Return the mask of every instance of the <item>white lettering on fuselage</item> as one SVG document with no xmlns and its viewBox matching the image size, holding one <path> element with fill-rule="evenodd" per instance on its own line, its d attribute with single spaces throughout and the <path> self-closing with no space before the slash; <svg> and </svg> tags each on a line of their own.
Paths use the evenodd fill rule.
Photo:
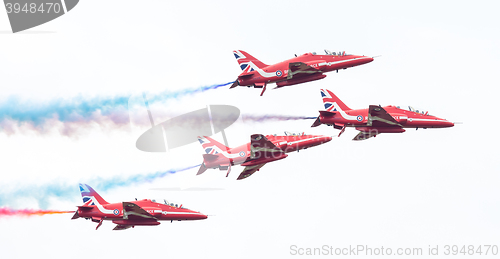
<svg viewBox="0 0 500 259">
<path fill-rule="evenodd" d="M 146 210 L 146 212 L 148 212 L 150 214 L 162 213 L 163 214 L 162 210 Z"/>
<path fill-rule="evenodd" d="M 340 62 L 321 62 L 323 63 L 319 63 L 311 65 L 312 67 L 323 66 L 331 66 Z"/>
</svg>

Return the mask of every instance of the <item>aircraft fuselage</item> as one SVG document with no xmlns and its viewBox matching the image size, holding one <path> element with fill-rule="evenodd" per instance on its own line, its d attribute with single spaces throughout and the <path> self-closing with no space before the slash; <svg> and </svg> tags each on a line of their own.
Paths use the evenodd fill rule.
<svg viewBox="0 0 500 259">
<path fill-rule="evenodd" d="M 385 110 L 400 124 L 402 128 L 442 128 L 454 126 L 454 123 L 447 121 L 447 120 L 430 115 L 402 109 L 390 105 L 390 106 L 381 107 Z M 337 124 L 353 127 L 371 127 L 369 120 L 368 109 L 357 109 L 359 110 L 336 111 L 332 111 L 338 114 L 331 116 L 320 114 L 319 118 L 321 123 L 330 125 Z"/>
<path fill-rule="evenodd" d="M 206 219 L 207 215 L 187 209 L 154 202 L 148 199 L 130 202 L 137 205 L 153 216 L 156 220 L 152 220 L 146 218 L 139 220 L 129 220 L 123 210 L 123 203 L 113 203 L 102 205 L 93 205 L 91 209 L 81 208 L 78 209 L 78 216 L 80 217 L 93 219 L 94 221 L 102 219 L 107 220 L 120 221 L 121 223 L 113 223 L 124 225 L 157 225 L 160 223 L 155 221 L 158 220 L 195 220 Z M 127 221 L 128 223 L 122 223 Z"/>
<path fill-rule="evenodd" d="M 374 60 L 373 58 L 364 56 L 354 55 L 337 56 L 335 55 L 315 55 L 311 53 L 307 53 L 300 56 L 278 63 L 259 69 L 255 67 L 253 72 L 247 73 L 248 76 L 238 78 L 238 84 L 241 86 L 254 86 L 258 87 L 263 84 L 276 83 L 278 87 L 297 84 L 321 79 L 325 77 L 322 73 L 344 69 L 368 63 Z M 298 78 L 294 78 L 289 70 L 289 63 L 301 62 L 319 71 L 311 71 L 309 76 L 305 71 L 303 76 L 294 75 Z"/>
<path fill-rule="evenodd" d="M 250 143 L 249 143 L 233 148 L 231 148 L 227 151 L 222 150 L 222 152 L 217 155 L 217 159 L 209 161 L 205 160 L 205 166 L 208 168 L 218 168 L 222 165 L 227 165 L 228 161 L 233 165 L 238 165 L 243 164 L 244 166 L 265 163 L 282 159 L 288 155 L 279 155 L 263 158 L 252 157 Z M 282 136 L 267 135 L 266 138 L 282 151 L 285 153 L 293 152 L 322 144 L 331 140 L 332 138 L 328 136 L 318 135 Z"/>
</svg>

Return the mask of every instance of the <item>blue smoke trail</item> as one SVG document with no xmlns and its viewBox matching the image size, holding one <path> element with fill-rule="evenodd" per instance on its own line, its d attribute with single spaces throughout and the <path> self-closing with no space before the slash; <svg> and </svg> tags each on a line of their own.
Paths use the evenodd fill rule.
<svg viewBox="0 0 500 259">
<path fill-rule="evenodd" d="M 150 183 L 157 179 L 162 178 L 169 174 L 173 174 L 178 172 L 185 171 L 190 169 L 199 167 L 201 164 L 196 165 L 180 169 L 172 169 L 165 171 L 148 174 L 139 174 L 131 176 L 125 179 L 118 176 L 111 179 L 104 180 L 100 179 L 95 180 L 91 180 L 91 182 L 97 182 L 95 189 L 103 190 L 104 191 L 115 188 L 120 187 L 128 186 L 132 184 Z"/>
<path fill-rule="evenodd" d="M 150 102 L 156 102 L 174 98 L 175 99 L 179 98 L 185 95 L 187 95 L 199 93 L 215 89 L 232 84 L 234 81 L 226 83 L 200 87 L 196 89 L 187 89 L 174 92 L 165 91 L 161 93 L 154 96 L 150 99 L 147 100 Z"/>
<path fill-rule="evenodd" d="M 20 122 L 32 122 L 36 127 L 40 125 L 48 119 L 54 118 L 60 121 L 66 122 L 85 121 L 90 120 L 93 113 L 99 111 L 104 115 L 108 115 L 113 111 L 119 109 L 127 109 L 128 97 L 123 96 L 111 98 L 95 98 L 91 100 L 85 100 L 80 96 L 69 100 L 59 99 L 51 101 L 46 104 L 36 104 L 28 101 L 22 102 L 19 97 L 13 96 L 15 97 L 10 97 L 4 102 L 0 104 L 0 121 L 7 119 L 11 119 Z"/>
<path fill-rule="evenodd" d="M 56 198 L 60 200 L 76 200 L 81 198 L 78 187 L 78 183 L 67 183 L 56 182 L 39 186 L 24 186 L 17 188 L 14 190 L 9 190 L 4 186 L 0 186 L 0 207 L 6 206 L 11 207 L 17 207 L 12 204 L 17 199 L 27 199 L 36 200 L 41 209 L 45 209 L 49 208 L 50 202 L 51 199 Z M 194 168 L 201 166 L 199 165 L 178 169 L 173 169 L 147 174 L 139 174 L 130 176 L 125 178 L 117 176 L 112 178 L 105 179 L 97 178 L 79 181 L 81 182 L 90 184 L 98 193 L 104 192 L 119 187 L 123 187 L 140 184 L 153 182 L 154 180 L 162 178 L 168 175 L 188 170 Z"/>
<path fill-rule="evenodd" d="M 90 121 L 94 120 L 93 115 L 99 111 L 102 115 L 107 116 L 117 112 L 126 111 L 128 107 L 129 95 L 104 98 L 106 97 L 98 97 L 90 99 L 86 99 L 80 96 L 69 99 L 59 99 L 53 100 L 47 103 L 36 104 L 29 101 L 21 101 L 19 97 L 14 96 L 8 97 L 6 101 L 0 103 L 0 122 L 9 119 L 16 121 L 18 124 L 24 122 L 32 123 L 36 126 L 41 126 L 47 119 L 56 119 L 62 122 L 69 122 Z M 228 83 L 205 86 L 193 89 L 186 89 L 174 92 L 165 91 L 154 96 L 149 102 L 157 102 L 175 98 L 179 98 L 186 95 L 195 94 L 225 86 L 234 83 L 229 81 Z"/>
</svg>

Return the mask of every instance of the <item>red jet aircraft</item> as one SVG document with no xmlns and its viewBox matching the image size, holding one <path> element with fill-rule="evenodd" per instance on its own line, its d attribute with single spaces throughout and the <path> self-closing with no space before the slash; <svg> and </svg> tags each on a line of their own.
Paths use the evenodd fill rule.
<svg viewBox="0 0 500 259">
<path fill-rule="evenodd" d="M 98 223 L 96 230 L 101 226 L 104 220 L 109 220 L 118 225 L 112 230 L 121 230 L 130 228 L 136 226 L 148 226 L 159 225 L 161 220 L 179 221 L 184 220 L 194 220 L 207 219 L 206 215 L 188 209 L 173 203 L 169 204 L 165 199 L 163 203 L 154 202 L 156 200 L 145 199 L 137 201 L 117 203 L 108 203 L 94 190 L 89 186 L 85 184 L 80 184 L 80 189 L 84 204 L 79 206 L 72 219 L 83 218 L 90 219 L 94 222 Z"/>
<path fill-rule="evenodd" d="M 267 65 L 263 63 L 244 51 L 240 50 L 233 52 L 243 72 L 239 75 L 237 79 L 230 88 L 233 88 L 239 85 L 258 88 L 262 88 L 261 97 L 265 91 L 268 83 L 276 83 L 276 88 L 303 83 L 316 80 L 322 79 L 327 76 L 323 73 L 352 67 L 368 63 L 373 61 L 372 57 L 353 55 L 343 52 L 336 53 L 325 50 L 326 54 L 306 53 L 300 56 L 272 65 Z"/>
<path fill-rule="evenodd" d="M 286 153 L 300 150 L 319 145 L 330 141 L 333 138 L 326 136 L 318 135 L 292 134 L 289 133 L 284 136 L 253 134 L 251 137 L 251 142 L 234 148 L 230 148 L 208 137 L 198 139 L 207 154 L 203 154 L 204 162 L 200 167 L 197 175 L 204 173 L 208 168 L 218 168 L 221 170 L 227 170 L 226 178 L 229 174 L 232 166 L 240 164 L 245 167 L 243 171 L 236 180 L 245 179 L 257 171 L 267 163 L 285 158 L 288 156 Z"/>
<path fill-rule="evenodd" d="M 383 107 L 374 105 L 370 105 L 368 109 L 363 109 L 353 110 L 348 107 L 335 95 L 331 91 L 322 89 L 321 93 L 326 111 L 320 111 L 320 114 L 311 127 L 315 127 L 324 124 L 341 130 L 339 136 L 343 133 L 346 127 L 354 127 L 361 132 L 352 140 L 364 140 L 382 133 L 400 133 L 405 132 L 405 128 L 442 128 L 454 126 L 454 123 L 448 121 L 428 114 L 428 112 L 420 112 L 409 106 L 409 110 L 402 109 L 398 106 L 387 106 Z"/>
</svg>

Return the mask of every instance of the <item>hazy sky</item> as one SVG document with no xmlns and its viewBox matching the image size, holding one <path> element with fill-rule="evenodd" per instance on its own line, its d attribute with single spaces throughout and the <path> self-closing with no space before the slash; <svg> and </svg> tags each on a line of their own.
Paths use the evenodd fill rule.
<svg viewBox="0 0 500 259">
<path fill-rule="evenodd" d="M 24 217 L 0 217 L 0 247 L 4 258 L 40 257 L 45 258 L 131 257 L 184 258 L 208 257 L 227 258 L 273 258 L 294 257 L 292 248 L 320 248 L 324 245 L 340 248 L 361 245 L 373 248 L 422 248 L 425 257 L 429 247 L 438 247 L 441 256 L 445 245 L 500 245 L 500 182 L 499 141 L 494 132 L 500 125 L 496 117 L 499 81 L 500 41 L 498 12 L 500 5 L 495 1 L 420 1 L 411 3 L 399 1 L 253 1 L 242 3 L 231 1 L 92 1 L 86 0 L 62 17 L 24 32 L 12 34 L 6 12 L 0 12 L 0 107 L 36 110 L 37 106 L 61 100 L 69 103 L 79 98 L 87 100 L 120 96 L 131 97 L 131 103 L 145 91 L 150 97 L 167 90 L 176 91 L 234 81 L 241 71 L 233 55 L 232 50 L 243 49 L 268 65 L 307 52 L 329 50 L 379 57 L 369 64 L 329 74 L 323 80 L 267 91 L 262 98 L 258 89 L 224 87 L 151 105 L 155 122 L 214 104 L 236 105 L 243 114 L 316 116 L 323 107 L 318 89 L 332 89 L 350 108 L 366 108 L 371 104 L 407 104 L 427 110 L 432 114 L 461 124 L 445 129 L 409 130 L 402 134 L 383 134 L 365 141 L 350 141 L 358 133 L 350 128 L 338 139 L 338 131 L 326 126 L 311 128 L 312 120 L 253 122 L 238 121 L 226 131 L 230 146 L 248 143 L 251 133 L 280 134 L 286 130 L 335 136 L 330 143 L 288 155 L 287 159 L 270 163 L 244 181 L 235 180 L 243 168 L 235 166 L 228 179 L 222 171 L 210 170 L 201 176 L 196 176 L 197 169 L 171 174 L 151 182 L 132 182 L 127 186 L 98 192 L 109 202 L 158 197 L 181 202 L 188 208 L 210 215 L 206 220 L 194 222 L 165 222 L 156 227 L 138 227 L 124 231 L 111 231 L 114 224 L 107 222 L 96 232 L 96 224 L 82 219 L 70 220 L 71 214 Z M 66 129 L 62 123 L 54 122 L 35 128 L 25 124 L 0 132 L 0 153 L 2 168 L 0 175 L 0 207 L 71 210 L 82 203 L 77 183 L 81 181 L 93 186 L 121 179 L 200 164 L 203 149 L 196 143 L 164 153 L 146 153 L 135 148 L 135 141 L 148 128 L 145 110 L 140 107 L 126 108 L 120 114 L 130 114 L 131 123 L 115 125 L 105 120 L 98 123 L 75 124 Z M 62 197 L 51 195 L 45 188 L 55 184 L 63 188 L 74 186 L 74 192 Z M 15 98 L 18 105 L 6 105 Z M 205 191 L 188 191 L 195 187 Z"/>
</svg>

